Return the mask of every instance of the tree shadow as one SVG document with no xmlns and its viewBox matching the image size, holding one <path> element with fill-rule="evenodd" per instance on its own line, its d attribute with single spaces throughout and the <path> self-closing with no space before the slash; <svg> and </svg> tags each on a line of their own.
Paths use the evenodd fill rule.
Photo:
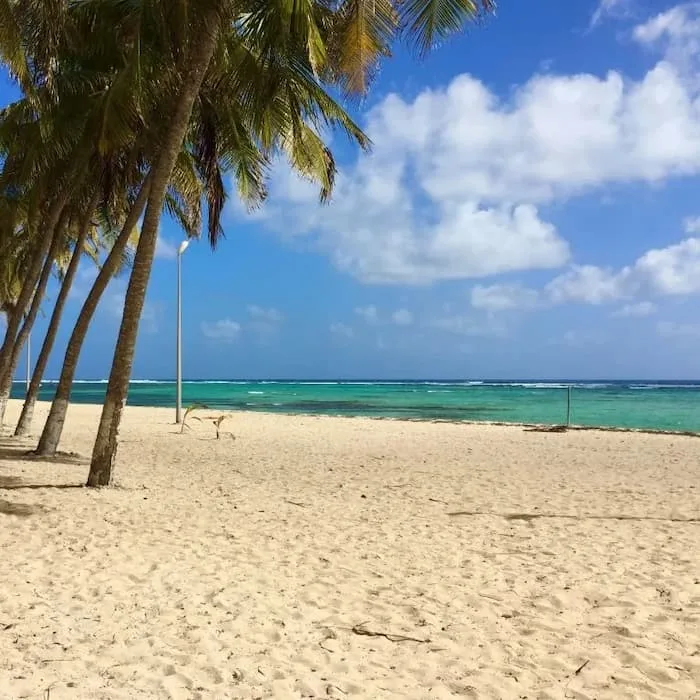
<svg viewBox="0 0 700 700">
<path fill-rule="evenodd" d="M 50 489 L 60 490 L 75 489 L 82 489 L 86 487 L 83 483 L 77 484 L 73 483 L 67 484 L 61 484 L 29 483 L 19 477 L 10 475 L 0 475 L 0 491 L 5 490 L 18 490 L 27 489 L 31 490 Z"/>
<path fill-rule="evenodd" d="M 10 502 L 0 498 L 0 515 L 5 515 L 25 518 L 40 512 L 44 509 L 41 506 Z"/>
<path fill-rule="evenodd" d="M 648 516 L 637 516 L 621 514 L 601 515 L 583 515 L 567 514 L 545 513 L 506 513 L 482 511 L 457 511 L 447 513 L 448 516 L 486 516 L 501 517 L 508 521 L 522 521 L 531 524 L 533 520 L 542 519 L 560 519 L 582 521 L 598 520 L 629 521 L 635 521 L 642 522 L 646 521 L 684 523 L 700 523 L 700 518 L 683 518 Z"/>
<path fill-rule="evenodd" d="M 79 466 L 88 466 L 88 460 L 77 453 L 67 452 L 58 452 L 52 456 L 43 456 L 35 454 L 30 444 L 24 444 L 2 440 L 0 443 L 0 459 L 16 461 L 37 462 L 41 462 Z"/>
</svg>

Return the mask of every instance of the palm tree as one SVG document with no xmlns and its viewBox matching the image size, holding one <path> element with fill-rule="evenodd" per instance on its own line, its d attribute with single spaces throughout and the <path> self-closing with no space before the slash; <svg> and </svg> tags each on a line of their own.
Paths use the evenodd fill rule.
<svg viewBox="0 0 700 700">
<path fill-rule="evenodd" d="M 43 236 L 48 240 L 36 246 L 41 253 L 39 260 L 42 264 L 38 269 L 39 274 L 28 293 L 31 297 L 31 303 L 23 303 L 23 297 L 29 287 L 26 280 L 13 313 L 9 318 L 5 338 L 0 356 L 2 360 L 0 364 L 0 426 L 2 425 L 7 402 L 20 354 L 38 314 L 51 273 L 54 260 L 60 248 L 65 231 L 66 221 L 64 211 L 67 195 L 59 195 L 54 203 L 49 206 L 47 233 Z M 32 264 L 38 259 L 35 252 Z"/>
<path fill-rule="evenodd" d="M 193 110 L 213 57 L 235 61 L 239 67 L 248 67 L 257 60 L 271 66 L 267 72 L 270 79 L 263 87 L 251 82 L 249 92 L 234 93 L 234 99 L 247 98 L 248 113 L 241 114 L 256 126 L 264 147 L 270 150 L 282 144 L 310 174 L 315 169 L 326 173 L 326 180 L 329 184 L 334 166 L 326 149 L 319 150 L 301 114 L 307 105 L 331 122 L 338 118 L 312 98 L 315 91 L 322 94 L 328 106 L 333 105 L 337 114 L 344 114 L 323 92 L 309 88 L 302 90 L 291 85 L 290 76 L 296 77 L 298 86 L 303 86 L 313 74 L 308 58 L 298 49 L 318 41 L 308 29 L 316 26 L 307 11 L 291 10 L 290 25 L 300 31 L 293 39 L 288 56 L 279 53 L 264 30 L 264 14 L 269 11 L 269 3 L 250 3 L 259 10 L 243 16 L 234 12 L 225 0 L 211 0 L 199 16 L 189 15 L 190 36 L 187 45 L 181 87 L 176 94 L 172 116 L 153 168 L 153 181 L 125 301 L 124 311 L 93 455 L 88 485 L 99 486 L 109 484 L 117 442 L 117 432 L 128 387 L 138 326 L 154 254 L 158 226 L 166 190 L 177 156 L 187 135 Z M 238 27 L 237 43 L 227 47 L 225 39 L 229 36 L 222 27 Z M 314 168 L 313 158 L 320 153 L 323 159 L 319 167 Z M 239 117 L 240 126 L 245 128 L 247 122 Z M 299 69 L 292 63 L 290 59 L 298 60 Z"/>
<path fill-rule="evenodd" d="M 307 123 L 318 117 L 329 117 L 323 106 L 333 102 L 313 78 L 321 75 L 353 92 L 365 92 L 368 82 L 367 78 L 380 57 L 388 54 L 391 42 L 399 31 L 406 31 L 424 52 L 485 9 L 492 9 L 492 0 L 411 0 L 401 4 L 385 0 L 347 0 L 334 9 L 322 2 L 290 6 L 260 0 L 247 3 L 246 11 L 225 15 L 230 6 L 225 0 L 211 1 L 202 14 L 199 25 L 191 15 L 186 70 L 160 154 L 154 166 L 154 178 L 127 294 L 104 405 L 92 456 L 88 486 L 99 486 L 109 484 L 116 454 L 118 429 L 127 394 L 139 321 L 155 247 L 157 226 L 165 190 L 176 156 L 187 134 L 187 127 L 208 68 L 219 48 L 218 58 L 228 40 L 234 59 L 240 52 L 235 49 L 248 49 L 236 72 L 239 86 L 248 89 L 251 120 L 269 115 L 269 104 L 278 105 L 277 123 L 263 122 L 260 126 L 268 127 L 268 144 L 283 145 L 291 156 L 292 164 L 306 172 L 316 169 L 313 164 L 319 155 L 329 164 L 327 172 L 332 172 L 330 154 Z M 273 90 L 261 90 L 241 67 L 255 65 L 262 65 L 282 68 Z M 325 194 L 329 194 L 333 179 L 329 179 Z"/>
<path fill-rule="evenodd" d="M 53 456 L 58 448 L 67 413 L 73 383 L 81 351 L 90 323 L 108 283 L 124 267 L 123 254 L 125 247 L 138 241 L 136 227 L 145 207 L 150 190 L 150 175 L 147 175 L 138 189 L 135 198 L 127 200 L 120 207 L 126 212 L 123 225 L 99 271 L 82 307 L 67 345 L 60 375 L 48 417 L 45 423 L 36 451 L 37 456 Z M 172 176 L 172 183 L 166 198 L 166 207 L 173 217 L 180 221 L 188 237 L 198 237 L 201 218 L 198 211 L 198 201 L 202 194 L 202 185 L 198 182 L 193 163 L 186 153 L 180 155 Z"/>
<path fill-rule="evenodd" d="M 86 208 L 78 227 L 71 256 L 63 274 L 63 278 L 50 320 L 49 325 L 34 368 L 21 413 L 15 431 L 15 436 L 24 437 L 30 432 L 35 404 L 37 399 L 41 383 L 58 330 L 66 301 L 76 275 L 81 258 L 88 243 L 93 216 L 98 200 L 99 193 L 94 191 Z"/>
<path fill-rule="evenodd" d="M 145 203 L 145 214 L 125 302 L 124 312 L 87 484 L 109 484 L 116 447 L 117 431 L 130 377 L 135 342 L 156 243 L 158 222 L 164 206 L 173 206 L 173 170 L 184 152 L 194 157 L 206 191 L 210 241 L 214 244 L 220 235 L 219 217 L 225 196 L 221 173 L 233 170 L 240 194 L 254 201 L 263 197 L 268 160 L 281 151 L 300 173 L 320 183 L 322 200 L 330 197 L 335 170 L 332 154 L 318 135 L 321 125 L 339 126 L 364 147 L 367 140 L 322 85 L 340 85 L 349 93 L 365 93 L 379 59 L 389 54 L 393 39 L 402 35 L 414 40 L 421 54 L 493 5 L 492 0 L 347 0 L 335 3 L 319 0 L 291 4 L 277 0 L 189 0 L 72 0 L 0 0 L 0 56 L 26 92 L 25 110 L 41 119 L 19 119 L 24 130 L 32 129 L 31 148 L 23 151 L 19 136 L 6 152 L 4 170 L 24 191 L 37 193 L 27 216 L 35 242 L 0 352 L 0 373 L 7 375 L 15 349 L 20 321 L 56 251 L 51 249 L 55 236 L 37 235 L 39 229 L 55 231 L 62 211 L 74 197 L 87 165 L 99 159 L 99 181 L 109 182 L 110 164 L 124 157 L 140 164 L 141 182 L 122 187 L 122 200 L 131 203 L 117 244 L 125 245 L 126 222 L 138 220 Z M 52 407 L 65 410 L 80 347 L 97 302 L 113 271 L 116 256 L 110 253 L 74 329 L 64 366 L 67 381 Z M 139 133 L 147 130 L 153 139 L 148 148 L 137 147 Z M 38 183 L 58 181 L 64 186 L 39 191 Z"/>
</svg>

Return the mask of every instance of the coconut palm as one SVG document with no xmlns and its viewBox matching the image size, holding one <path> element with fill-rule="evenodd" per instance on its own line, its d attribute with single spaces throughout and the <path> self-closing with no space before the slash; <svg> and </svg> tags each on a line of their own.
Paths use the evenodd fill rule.
<svg viewBox="0 0 700 700">
<path fill-rule="evenodd" d="M 80 353 L 92 319 L 102 295 L 111 279 L 124 269 L 123 252 L 127 245 L 134 245 L 138 242 L 137 222 L 143 213 L 150 189 L 150 176 L 147 175 L 136 191 L 136 195 L 122 203 L 121 207 L 125 213 L 121 229 L 116 236 L 81 309 L 67 345 L 59 379 L 49 413 L 36 450 L 36 455 L 49 456 L 55 454 L 60 442 Z M 181 154 L 174 170 L 166 200 L 166 210 L 181 223 L 187 237 L 198 237 L 202 218 L 199 211 L 199 202 L 204 187 L 198 178 L 193 160 L 186 154 Z M 107 226 L 106 220 L 102 225 Z"/>
<path fill-rule="evenodd" d="M 242 198 L 255 202 L 264 197 L 264 180 L 270 158 L 282 152 L 299 173 L 320 183 L 322 200 L 330 197 L 335 171 L 333 156 L 319 135 L 325 125 L 338 126 L 364 147 L 368 141 L 323 86 L 341 85 L 349 93 L 365 93 L 380 58 L 387 56 L 396 37 L 409 37 L 422 53 L 484 11 L 492 9 L 492 0 L 313 0 L 291 4 L 282 0 L 129 0 L 0 0 L 0 55 L 26 91 L 27 105 L 42 117 L 27 154 L 18 148 L 9 149 L 4 168 L 29 191 L 50 171 L 58 171 L 66 200 L 62 202 L 55 189 L 43 192 L 30 212 L 36 244 L 15 303 L 12 324 L 0 354 L 0 371 L 7 366 L 18 335 L 20 310 L 26 310 L 51 254 L 49 237 L 35 235 L 41 225 L 53 232 L 86 167 L 97 159 L 112 163 L 126 157 L 139 165 L 141 176 L 122 190 L 123 201 L 131 203 L 118 242 L 123 244 L 128 222 L 135 222 L 146 205 L 88 481 L 89 485 L 103 485 L 110 481 L 120 415 L 127 391 L 138 325 L 155 250 L 158 224 L 163 209 L 179 201 L 172 191 L 177 162 L 185 153 L 192 157 L 205 188 L 210 240 L 214 244 L 221 233 L 219 218 L 225 198 L 222 173 L 233 171 Z M 77 323 L 66 356 L 69 380 L 58 403 L 66 403 L 80 347 L 99 297 L 111 275 L 103 274 L 115 262 L 110 253 Z M 139 133 L 149 133 L 149 147 L 139 145 Z M 110 167 L 99 171 L 99 179 L 109 182 Z M 199 209 L 191 207 L 184 216 L 191 221 Z"/>
<path fill-rule="evenodd" d="M 13 307 L 13 312 L 8 317 L 6 332 L 0 355 L 0 425 L 2 424 L 7 398 L 10 392 L 12 379 L 19 359 L 19 355 L 38 313 L 44 293 L 50 277 L 54 256 L 58 253 L 66 224 L 64 210 L 67 194 L 58 194 L 46 207 L 46 213 L 43 217 L 39 214 L 26 220 L 25 231 L 30 240 L 30 262 L 26 269 L 27 273 Z M 40 237 L 38 221 L 46 226 L 45 233 Z"/>
<path fill-rule="evenodd" d="M 332 172 L 330 153 L 311 126 L 319 119 L 344 122 L 330 116 L 330 105 L 337 116 L 341 111 L 317 82 L 318 76 L 342 85 L 351 92 L 364 92 L 378 59 L 388 54 L 392 39 L 401 31 L 413 38 L 423 52 L 492 5 L 491 0 L 410 0 L 404 4 L 387 0 L 350 0 L 332 5 L 323 2 L 296 4 L 255 0 L 234 7 L 224 0 L 190 4 L 188 34 L 181 45 L 188 61 L 158 159 L 154 164 L 153 181 L 128 290 L 105 400 L 92 457 L 88 486 L 108 485 L 116 453 L 118 428 L 130 377 L 138 325 L 155 248 L 157 226 L 165 190 L 175 158 L 187 134 L 187 127 L 211 63 L 222 56 L 238 62 L 234 81 L 245 96 L 251 122 L 270 113 L 270 106 L 276 107 L 274 120 L 264 120 L 256 134 L 266 145 L 283 146 L 296 167 L 307 173 L 320 170 L 317 163 L 319 157 L 326 161 L 328 174 Z M 260 71 L 241 70 L 261 66 L 279 70 L 279 79 L 263 90 L 255 81 Z M 331 178 L 322 192 L 327 196 L 333 183 Z"/>
<path fill-rule="evenodd" d="M 37 358 L 18 423 L 15 430 L 15 436 L 22 437 L 26 436 L 30 430 L 35 406 L 44 372 L 46 368 L 60 324 L 63 310 L 77 272 L 80 261 L 89 241 L 93 215 L 98 202 L 99 195 L 98 191 L 94 190 L 85 208 L 81 218 L 71 221 L 71 231 L 75 237 L 73 248 L 68 264 L 61 272 L 62 281 L 51 316 L 44 340 Z M 62 255 L 56 257 L 65 259 L 65 251 Z M 93 248 L 93 254 L 97 253 Z"/>
<path fill-rule="evenodd" d="M 208 70 L 213 58 L 235 62 L 239 70 L 259 63 L 270 68 L 263 74 L 269 79 L 261 86 L 246 76 L 240 91 L 226 96 L 235 106 L 242 105 L 243 109 L 229 121 L 238 124 L 238 134 L 253 133 L 247 140 L 271 152 L 280 147 L 295 155 L 295 161 L 303 165 L 306 174 L 322 173 L 328 191 L 334 166 L 327 149 L 320 149 L 302 115 L 305 108 L 331 122 L 343 121 L 351 123 L 342 110 L 315 84 L 308 58 L 298 47 L 307 46 L 312 37 L 309 27 L 314 21 L 306 14 L 293 9 L 290 24 L 300 29 L 290 56 L 278 53 L 266 34 L 254 31 L 264 17 L 251 13 L 245 17 L 233 11 L 226 1 L 201 2 L 201 12 L 188 17 L 190 34 L 184 47 L 181 86 L 174 96 L 174 109 L 152 172 L 153 181 L 125 301 L 124 311 L 87 484 L 95 486 L 109 483 L 116 446 L 117 431 L 129 381 L 138 325 L 155 249 L 157 228 L 170 174 L 190 128 L 190 121 Z M 234 41 L 227 45 L 226 40 L 230 35 L 221 31 L 224 26 L 238 28 Z M 313 98 L 316 91 L 324 98 L 323 103 Z M 213 110 L 217 114 L 225 114 L 227 109 Z M 258 3 L 262 9 L 269 9 L 267 3 Z M 200 111 L 208 106 L 202 100 Z M 353 128 L 350 133 L 358 134 L 360 130 Z M 321 162 L 313 162 L 320 154 Z"/>
</svg>

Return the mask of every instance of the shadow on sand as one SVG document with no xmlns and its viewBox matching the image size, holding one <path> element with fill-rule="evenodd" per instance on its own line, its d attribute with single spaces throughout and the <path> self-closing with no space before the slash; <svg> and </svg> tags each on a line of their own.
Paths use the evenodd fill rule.
<svg viewBox="0 0 700 700">
<path fill-rule="evenodd" d="M 7 460 L 31 462 L 41 462 L 79 466 L 85 466 L 89 464 L 88 460 L 77 453 L 67 452 L 57 452 L 54 456 L 46 457 L 36 455 L 33 451 L 33 444 L 23 440 L 3 436 L 0 440 L 0 460 Z"/>
<path fill-rule="evenodd" d="M 10 475 L 0 475 L 0 492 L 4 491 L 25 490 L 66 490 L 83 489 L 85 484 L 61 484 L 39 483 L 29 482 L 19 477 Z M 0 515 L 5 515 L 26 518 L 46 511 L 46 508 L 40 504 L 33 504 L 19 503 L 0 498 Z"/>
<path fill-rule="evenodd" d="M 642 522 L 647 521 L 685 523 L 700 523 L 700 518 L 684 518 L 645 516 L 637 516 L 620 514 L 610 515 L 584 515 L 545 513 L 505 513 L 481 511 L 458 511 L 446 513 L 449 516 L 486 516 L 501 517 L 509 521 L 523 521 L 531 524 L 533 520 L 542 519 L 560 519 L 582 521 L 600 520 L 629 521 L 638 521 Z"/>
<path fill-rule="evenodd" d="M 25 518 L 38 513 L 44 510 L 40 507 L 41 506 L 10 502 L 0 498 L 0 515 L 5 515 Z"/>
</svg>

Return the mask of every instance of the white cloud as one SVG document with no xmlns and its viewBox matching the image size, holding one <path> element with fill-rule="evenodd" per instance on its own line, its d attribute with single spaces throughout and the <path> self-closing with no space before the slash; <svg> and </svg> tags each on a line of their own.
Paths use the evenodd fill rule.
<svg viewBox="0 0 700 700">
<path fill-rule="evenodd" d="M 375 325 L 379 323 L 379 313 L 377 309 L 374 305 L 370 305 L 365 307 L 358 307 L 354 309 L 355 314 L 359 315 L 367 324 Z"/>
<path fill-rule="evenodd" d="M 618 272 L 590 265 L 578 265 L 572 267 L 569 271 L 555 278 L 546 286 L 545 291 L 553 303 L 581 302 L 591 304 L 602 304 L 630 296 L 628 288 L 629 271 L 627 268 Z"/>
<path fill-rule="evenodd" d="M 613 317 L 646 317 L 652 315 L 657 312 L 657 307 L 653 302 L 646 301 L 629 304 L 623 306 L 612 314 Z"/>
<path fill-rule="evenodd" d="M 700 234 L 700 216 L 696 216 L 694 217 L 688 217 L 683 221 L 684 231 L 688 234 Z"/>
<path fill-rule="evenodd" d="M 538 291 L 517 285 L 496 284 L 491 286 L 476 285 L 471 291 L 471 303 L 472 307 L 492 312 L 498 312 L 518 309 L 529 310 L 536 309 L 540 302 L 540 296 Z"/>
<path fill-rule="evenodd" d="M 157 239 L 155 253 L 156 259 L 173 260 L 177 258 L 177 247 L 169 241 L 163 238 L 159 234 Z"/>
<path fill-rule="evenodd" d="M 284 319 L 284 315 L 278 310 L 274 308 L 265 308 L 255 305 L 250 305 L 247 310 L 249 315 L 254 321 L 258 321 L 273 324 L 281 323 Z"/>
<path fill-rule="evenodd" d="M 625 17 L 629 15 L 632 4 L 632 0 L 600 0 L 598 5 L 591 19 L 590 26 L 595 27 L 607 18 L 612 18 L 617 19 Z"/>
<path fill-rule="evenodd" d="M 694 79 L 693 72 L 697 68 L 700 57 L 700 2 L 690 2 L 675 6 L 653 17 L 633 30 L 633 38 L 644 46 L 665 52 L 668 58 L 685 73 L 690 80 Z"/>
<path fill-rule="evenodd" d="M 552 303 L 580 302 L 592 304 L 603 304 L 644 294 L 653 294 L 661 296 L 682 296 L 700 293 L 700 238 L 692 237 L 664 248 L 649 250 L 632 264 L 617 271 L 589 265 L 573 267 L 568 271 L 552 280 L 544 289 Z"/>
<path fill-rule="evenodd" d="M 639 80 L 630 80 L 614 70 L 603 77 L 588 74 L 566 75 L 535 75 L 504 100 L 471 75 L 460 75 L 442 89 L 425 89 L 411 101 L 392 93 L 367 116 L 367 130 L 375 144 L 374 152 L 341 171 L 333 202 L 323 209 L 316 204 L 316 191 L 283 170 L 273 179 L 271 199 L 261 218 L 275 229 L 313 237 L 317 245 L 330 255 L 336 266 L 366 283 L 424 284 L 440 280 L 478 278 L 514 271 L 562 267 L 569 259 L 569 247 L 554 226 L 543 219 L 538 207 L 614 183 L 642 182 L 659 183 L 669 178 L 700 174 L 700 93 L 669 43 L 653 42 L 654 32 L 637 28 L 638 40 L 668 53 Z"/>
<path fill-rule="evenodd" d="M 238 338 L 241 331 L 241 325 L 237 322 L 226 318 L 212 322 L 205 321 L 201 323 L 201 331 L 208 339 L 226 342 L 233 342 Z"/>
<path fill-rule="evenodd" d="M 352 338 L 354 336 L 354 332 L 352 328 L 345 324 L 340 322 L 330 324 L 329 330 L 331 334 L 337 337 L 348 339 Z"/>
<path fill-rule="evenodd" d="M 409 310 L 405 309 L 400 309 L 395 311 L 392 315 L 392 321 L 395 325 L 400 326 L 407 326 L 412 325 L 414 320 L 413 315 Z"/>
<path fill-rule="evenodd" d="M 640 283 L 645 284 L 658 294 L 667 295 L 686 295 L 700 292 L 700 238 L 687 238 L 679 243 L 663 249 L 650 250 L 637 260 L 634 267 L 634 271 L 640 278 Z"/>
<path fill-rule="evenodd" d="M 657 332 L 660 336 L 670 338 L 700 338 L 700 325 L 695 324 L 668 322 L 659 322 L 657 325 Z"/>
</svg>

